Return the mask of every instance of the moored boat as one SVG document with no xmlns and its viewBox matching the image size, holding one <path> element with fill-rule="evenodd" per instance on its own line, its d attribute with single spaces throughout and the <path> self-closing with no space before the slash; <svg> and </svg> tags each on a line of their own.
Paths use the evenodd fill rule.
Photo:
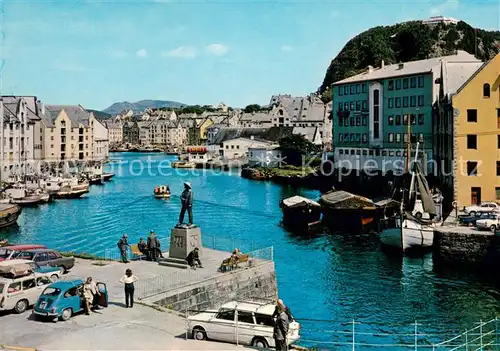
<svg viewBox="0 0 500 351">
<path fill-rule="evenodd" d="M 189 169 L 196 168 L 196 164 L 191 162 L 181 161 L 174 161 L 176 162 L 172 162 L 171 165 L 174 168 L 184 168 Z"/>
<path fill-rule="evenodd" d="M 22 211 L 21 207 L 15 204 L 0 204 L 0 228 L 7 227 L 12 225 L 15 224 L 18 218 Z"/>
<path fill-rule="evenodd" d="M 171 194 L 170 189 L 168 185 L 159 185 L 161 186 L 156 186 L 154 189 L 154 194 L 155 198 L 170 198 Z"/>
<path fill-rule="evenodd" d="M 311 229 L 315 227 L 321 223 L 320 219 L 321 217 L 321 205 L 317 202 L 310 199 L 299 196 L 293 196 L 282 201 L 280 204 L 283 214 L 283 224 L 286 229 L 297 234 L 306 234 L 310 233 Z"/>
<path fill-rule="evenodd" d="M 83 189 L 75 189 L 69 185 L 63 185 L 59 191 L 53 196 L 56 198 L 61 199 L 78 198 L 88 192 L 87 190 Z"/>
<path fill-rule="evenodd" d="M 114 173 L 103 173 L 102 176 L 103 180 L 106 181 L 110 181 L 115 175 Z"/>
</svg>

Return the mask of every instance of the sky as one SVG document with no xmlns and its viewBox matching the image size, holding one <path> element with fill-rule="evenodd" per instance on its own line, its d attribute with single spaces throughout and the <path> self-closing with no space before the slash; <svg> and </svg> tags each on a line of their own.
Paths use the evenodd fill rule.
<svg viewBox="0 0 500 351">
<path fill-rule="evenodd" d="M 172 100 L 187 104 L 215 105 L 221 102 L 234 107 L 243 107 L 250 103 L 267 104 L 272 94 L 287 93 L 299 97 L 315 91 L 322 83 L 328 65 L 350 38 L 371 27 L 427 18 L 433 15 L 443 15 L 463 20 L 475 27 L 491 30 L 500 30 L 500 0 L 451 0 L 429 1 L 329 0 L 219 0 L 215 1 L 187 0 L 127 0 L 58 0 L 1 0 L 0 91 L 2 95 L 35 95 L 46 104 L 81 104 L 86 108 L 102 110 L 118 101 L 136 101 L 144 99 Z"/>
</svg>

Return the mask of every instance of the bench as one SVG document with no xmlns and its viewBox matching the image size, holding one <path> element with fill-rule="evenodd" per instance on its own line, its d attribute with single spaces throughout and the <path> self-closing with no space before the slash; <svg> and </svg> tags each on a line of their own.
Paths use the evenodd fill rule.
<svg viewBox="0 0 500 351">
<path fill-rule="evenodd" d="M 232 256 L 230 258 L 224 259 L 220 267 L 220 271 L 223 272 L 234 269 L 235 268 L 239 268 L 239 264 L 244 262 L 248 262 L 249 258 L 249 254 L 238 254 L 237 257 L 239 259 L 235 260 Z"/>
<path fill-rule="evenodd" d="M 130 244 L 130 249 L 133 256 L 134 254 L 134 259 L 138 259 L 140 260 L 145 256 L 139 249 L 137 244 L 132 244 L 131 246 Z"/>
</svg>

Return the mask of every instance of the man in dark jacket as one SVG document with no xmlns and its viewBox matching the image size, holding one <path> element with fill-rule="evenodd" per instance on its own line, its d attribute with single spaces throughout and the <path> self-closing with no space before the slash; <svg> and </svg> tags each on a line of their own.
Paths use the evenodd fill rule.
<svg viewBox="0 0 500 351">
<path fill-rule="evenodd" d="M 274 342 L 275 340 L 276 350 L 287 350 L 287 341 L 286 339 L 288 334 L 289 326 L 289 320 L 287 315 L 284 310 L 283 306 L 279 305 L 278 308 L 279 313 L 276 319 L 273 334 Z"/>
<path fill-rule="evenodd" d="M 199 266 L 201 268 L 203 268 L 201 261 L 199 258 L 199 250 L 198 248 L 194 248 L 188 255 L 186 258 L 186 260 L 190 266 L 194 269 L 196 269 L 196 266 Z"/>
<path fill-rule="evenodd" d="M 159 239 L 158 239 L 156 235 L 152 230 L 149 235 L 147 241 L 147 245 L 149 253 L 149 258 L 154 261 L 156 261 L 158 256 L 158 252 L 160 245 Z"/>
<path fill-rule="evenodd" d="M 178 225 L 179 225 L 183 224 L 185 212 L 188 211 L 188 215 L 189 219 L 188 225 L 192 225 L 193 223 L 192 202 L 193 204 L 193 193 L 191 189 L 191 185 L 189 182 L 185 182 L 184 185 L 185 188 L 181 195 L 181 202 L 182 206 L 179 218 L 179 222 Z"/>
<path fill-rule="evenodd" d="M 128 236 L 127 234 L 123 234 L 122 238 L 118 241 L 117 245 L 120 251 L 122 261 L 125 263 L 126 263 L 130 262 L 128 261 L 127 252 L 129 247 L 128 240 Z"/>
<path fill-rule="evenodd" d="M 149 257 L 149 253 L 148 250 L 147 245 L 143 238 L 141 237 L 137 245 L 140 252 L 147 257 Z"/>
</svg>

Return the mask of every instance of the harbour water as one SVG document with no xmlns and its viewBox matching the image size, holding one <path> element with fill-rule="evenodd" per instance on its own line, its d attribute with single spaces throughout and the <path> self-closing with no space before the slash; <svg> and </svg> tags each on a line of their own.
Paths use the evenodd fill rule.
<svg viewBox="0 0 500 351">
<path fill-rule="evenodd" d="M 64 200 L 34 208 L 25 208 L 19 220 L 19 227 L 1 230 L 0 239 L 7 237 L 10 242 L 39 243 L 65 251 L 87 252 L 102 255 L 106 249 L 114 248 L 121 234 L 127 233 L 132 244 L 153 229 L 160 237 L 166 237 L 177 221 L 183 181 L 191 181 L 195 193 L 194 212 L 195 223 L 201 226 L 202 234 L 240 246 L 244 250 L 261 247 L 273 246 L 280 295 L 303 326 L 301 334 L 305 344 L 318 345 L 324 349 L 346 349 L 351 337 L 352 319 L 359 323 L 354 326 L 359 333 L 359 342 L 400 344 L 413 341 L 414 323 L 418 321 L 419 332 L 430 335 L 418 337 L 424 342 L 442 340 L 474 326 L 477 321 L 492 319 L 499 311 L 498 290 L 483 280 L 467 274 L 438 272 L 433 266 L 432 257 L 416 258 L 391 257 L 380 251 L 376 236 L 351 237 L 326 235 L 311 239 L 303 239 L 290 235 L 280 226 L 281 212 L 279 206 L 280 199 L 296 194 L 317 199 L 319 192 L 307 190 L 294 190 L 266 182 L 256 182 L 241 178 L 237 172 L 230 173 L 195 170 L 172 170 L 163 162 L 164 168 L 159 169 L 159 161 L 175 159 L 161 154 L 112 154 L 111 159 L 123 162 L 109 165 L 117 175 L 112 181 L 102 186 L 92 186 L 89 194 L 78 200 Z M 169 184 L 174 195 L 169 201 L 152 197 L 154 185 Z M 397 348 L 383 347 L 377 349 Z"/>
</svg>

